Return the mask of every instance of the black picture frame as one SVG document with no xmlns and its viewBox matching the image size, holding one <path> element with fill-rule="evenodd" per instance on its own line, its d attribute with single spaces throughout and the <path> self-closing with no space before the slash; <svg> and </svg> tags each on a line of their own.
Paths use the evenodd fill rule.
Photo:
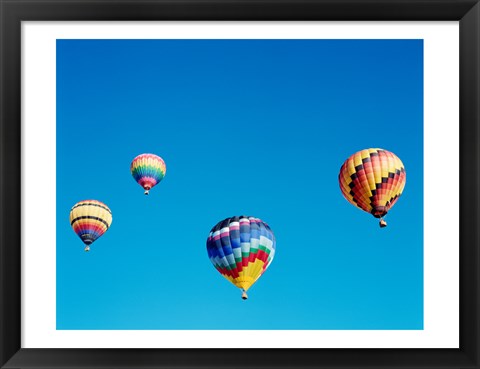
<svg viewBox="0 0 480 369">
<path fill-rule="evenodd" d="M 1 31 L 0 108 L 0 296 L 0 367 L 5 368 L 238 368 L 464 368 L 480 368 L 479 351 L 480 324 L 479 313 L 479 174 L 479 128 L 480 6 L 477 0 L 212 0 L 126 0 L 122 1 L 94 0 L 0 0 Z M 21 349 L 21 100 L 21 22 L 29 20 L 45 21 L 184 20 L 366 20 L 371 21 L 410 20 L 427 21 L 456 20 L 460 25 L 460 272 L 460 349 L 231 349 Z"/>
</svg>

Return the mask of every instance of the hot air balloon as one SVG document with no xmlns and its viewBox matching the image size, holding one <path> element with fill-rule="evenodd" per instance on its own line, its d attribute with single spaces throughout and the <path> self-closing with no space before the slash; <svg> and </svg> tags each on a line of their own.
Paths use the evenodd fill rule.
<svg viewBox="0 0 480 369">
<path fill-rule="evenodd" d="M 350 203 L 380 219 L 380 227 L 384 228 L 387 224 L 383 218 L 398 200 L 401 195 L 406 183 L 406 174 L 404 166 L 401 160 L 394 153 L 378 148 L 370 148 L 358 152 L 349 157 L 341 167 L 339 175 L 339 183 L 342 194 Z"/>
<path fill-rule="evenodd" d="M 101 202 L 96 200 L 85 200 L 79 202 L 72 207 L 70 214 L 70 223 L 74 231 L 80 238 L 85 245 L 85 251 L 89 251 L 92 243 L 106 232 L 112 223 L 112 214 L 108 206 Z"/>
<path fill-rule="evenodd" d="M 130 170 L 133 177 L 145 190 L 145 195 L 148 195 L 151 188 L 158 184 L 164 177 L 166 173 L 166 165 L 163 159 L 157 155 L 151 154 L 141 154 L 134 158 L 131 164 Z"/>
<path fill-rule="evenodd" d="M 224 220 L 215 225 L 211 230 L 206 243 L 208 255 L 215 268 L 228 280 L 242 290 L 242 299 L 246 300 L 248 297 L 246 292 L 258 279 L 265 271 L 273 260 L 275 253 L 275 238 L 273 233 L 269 226 L 258 218 L 247 216 L 236 216 Z"/>
</svg>

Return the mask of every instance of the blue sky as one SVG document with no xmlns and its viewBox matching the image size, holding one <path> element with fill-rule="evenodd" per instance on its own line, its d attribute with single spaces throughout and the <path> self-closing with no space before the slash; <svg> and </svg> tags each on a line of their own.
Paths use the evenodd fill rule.
<svg viewBox="0 0 480 369">
<path fill-rule="evenodd" d="M 57 271 L 57 329 L 423 329 L 423 40 L 57 40 Z M 226 217 L 243 214 L 258 217 L 269 224 L 277 239 L 277 254 L 268 270 L 249 291 L 249 300 L 241 300 L 240 291 L 217 272 L 207 257 L 206 239 L 211 228 Z M 380 147 L 396 153 L 406 166 L 407 184 L 403 195 L 387 216 L 388 227 L 380 230 L 377 219 L 349 204 L 341 195 L 337 177 L 341 165 L 353 152 L 370 147 Z M 71 206 L 83 199 L 96 199 L 106 203 L 113 212 L 112 226 L 87 252 L 68 222 Z M 168 168 L 164 180 L 146 196 L 131 176 L 129 166 L 136 154 L 151 152 L 163 157 Z"/>
</svg>

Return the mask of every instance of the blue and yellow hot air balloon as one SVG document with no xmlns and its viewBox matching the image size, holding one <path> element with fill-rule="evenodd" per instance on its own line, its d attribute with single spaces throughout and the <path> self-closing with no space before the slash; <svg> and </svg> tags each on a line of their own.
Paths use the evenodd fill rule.
<svg viewBox="0 0 480 369">
<path fill-rule="evenodd" d="M 273 260 L 275 254 L 276 244 L 274 234 L 268 225 L 261 220 L 257 218 L 249 216 L 235 216 L 224 220 L 220 222 L 211 229 L 206 243 L 208 255 L 215 268 L 228 280 L 233 284 L 242 290 L 242 297 L 245 301 L 248 297 L 246 291 L 256 282 L 269 266 Z"/>
</svg>

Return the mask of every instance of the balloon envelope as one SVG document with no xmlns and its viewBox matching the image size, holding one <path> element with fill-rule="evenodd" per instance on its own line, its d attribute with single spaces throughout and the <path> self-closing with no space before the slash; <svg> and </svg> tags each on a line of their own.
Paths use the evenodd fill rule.
<svg viewBox="0 0 480 369">
<path fill-rule="evenodd" d="M 402 162 L 396 155 L 389 151 L 377 148 L 370 148 L 358 152 L 349 157 L 341 167 L 339 175 L 339 183 L 342 194 L 350 203 L 364 211 L 370 213 L 377 218 L 383 218 L 388 212 L 398 200 L 402 193 L 406 183 L 406 175 L 405 168 Z"/>
<path fill-rule="evenodd" d="M 139 155 L 133 159 L 130 169 L 133 177 L 138 184 L 144 188 L 146 196 L 148 194 L 150 189 L 159 183 L 164 177 L 166 173 L 166 164 L 162 158 L 154 154 L 149 154 L 148 153 Z"/>
<path fill-rule="evenodd" d="M 79 202 L 72 207 L 70 214 L 70 223 L 74 231 L 86 246 L 84 251 L 89 251 L 89 246 L 106 232 L 112 223 L 112 214 L 108 206 L 101 202 L 96 200 L 85 200 Z"/>
<path fill-rule="evenodd" d="M 275 238 L 273 233 L 269 226 L 261 220 L 257 218 L 249 216 L 236 216 L 224 220 L 220 222 L 211 229 L 206 243 L 208 255 L 215 268 L 230 282 L 244 291 L 247 291 L 260 277 L 272 262 L 275 254 L 276 246 Z M 246 299 L 246 293 L 243 298 Z"/>
</svg>

